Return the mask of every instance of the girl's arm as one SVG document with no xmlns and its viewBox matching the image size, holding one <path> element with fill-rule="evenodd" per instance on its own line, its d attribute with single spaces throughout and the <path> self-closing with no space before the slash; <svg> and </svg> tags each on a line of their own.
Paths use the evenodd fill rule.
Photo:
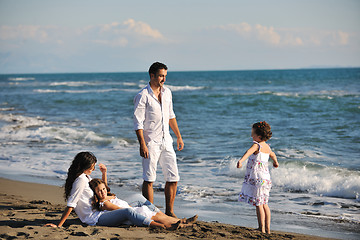
<svg viewBox="0 0 360 240">
<path fill-rule="evenodd" d="M 66 207 L 64 211 L 60 220 L 59 224 L 57 225 L 51 223 L 44 225 L 47 226 L 54 227 L 54 228 L 58 227 L 62 227 L 62 226 L 65 222 L 68 217 L 72 211 L 74 209 L 71 207 Z"/>
<path fill-rule="evenodd" d="M 278 164 L 277 158 L 274 152 L 271 152 L 270 155 L 270 157 L 273 161 L 273 165 L 275 168 L 279 167 L 279 162 Z"/>
<path fill-rule="evenodd" d="M 107 185 L 107 169 L 105 165 L 103 164 L 99 164 L 99 168 L 102 173 L 102 179 Z"/>
<path fill-rule="evenodd" d="M 253 153 L 257 151 L 259 147 L 257 144 L 253 144 L 246 152 L 238 162 L 237 164 L 237 168 L 241 168 L 242 166 L 242 162 L 243 162 L 250 157 Z"/>
<path fill-rule="evenodd" d="M 106 210 L 110 211 L 114 210 L 121 209 L 120 207 L 114 204 L 109 201 L 106 201 L 101 208 L 101 210 Z"/>
</svg>

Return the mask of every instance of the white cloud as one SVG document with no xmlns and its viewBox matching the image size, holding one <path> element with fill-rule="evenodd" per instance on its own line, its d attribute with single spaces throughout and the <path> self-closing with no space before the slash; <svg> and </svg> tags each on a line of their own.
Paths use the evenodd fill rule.
<svg viewBox="0 0 360 240">
<path fill-rule="evenodd" d="M 130 44 L 134 46 L 138 46 L 146 43 L 153 42 L 165 42 L 166 40 L 164 36 L 156 29 L 152 28 L 149 24 L 141 21 L 136 21 L 130 18 L 122 22 L 114 22 L 107 24 L 96 25 L 92 26 L 88 26 L 77 32 L 79 35 L 91 39 L 90 41 L 97 44 L 106 45 L 114 47 L 124 47 Z"/>
<path fill-rule="evenodd" d="M 341 31 L 338 31 L 337 33 L 337 37 L 335 37 L 338 41 L 339 44 L 344 45 L 348 44 L 349 34 Z"/>
<path fill-rule="evenodd" d="M 266 26 L 259 24 L 252 26 L 251 24 L 244 22 L 237 24 L 230 24 L 217 26 L 213 27 L 213 28 L 236 33 L 245 39 L 250 40 L 257 40 L 269 44 L 273 46 L 328 46 L 347 45 L 349 42 L 349 33 L 344 32 L 340 30 L 338 31 L 326 31 L 322 30 L 306 29 L 276 28 L 272 26 Z"/>
<path fill-rule="evenodd" d="M 222 25 L 218 26 L 220 29 L 234 31 L 241 35 L 246 36 L 252 31 L 252 29 L 251 25 L 245 22 L 243 22 L 239 24 L 232 24 Z"/>
<path fill-rule="evenodd" d="M 285 45 L 296 46 L 300 46 L 304 45 L 304 41 L 301 37 L 297 36 L 292 35 L 294 34 L 287 33 L 283 35 L 282 40 L 282 44 Z"/>
<path fill-rule="evenodd" d="M 3 40 L 25 39 L 30 39 L 41 42 L 45 42 L 48 40 L 48 36 L 47 29 L 52 28 L 50 27 L 44 27 L 33 25 L 20 25 L 13 27 L 4 25 L 0 27 L 0 39 Z"/>
<path fill-rule="evenodd" d="M 257 24 L 255 28 L 256 29 L 256 33 L 259 40 L 270 43 L 271 44 L 276 45 L 280 44 L 281 37 L 280 36 L 277 32 L 275 32 L 273 27 L 268 27 Z"/>
<path fill-rule="evenodd" d="M 105 45 L 113 47 L 124 47 L 129 45 L 138 46 L 149 43 L 160 42 L 165 43 L 167 40 L 159 30 L 155 29 L 145 22 L 135 20 L 130 18 L 122 22 L 114 22 L 107 24 L 95 25 L 87 26 L 81 29 L 61 29 L 55 26 L 22 25 L 14 26 L 8 26 L 4 25 L 0 26 L 0 41 L 2 41 L 2 49 L 5 46 L 13 46 L 10 48 L 15 48 L 29 43 L 23 40 L 32 40 L 33 42 L 42 44 L 44 43 L 55 44 L 59 46 L 65 46 L 66 44 L 75 45 L 80 44 L 83 46 L 86 42 L 94 44 Z"/>
<path fill-rule="evenodd" d="M 136 21 L 132 19 L 128 19 L 128 20 L 123 22 L 123 26 L 124 25 L 128 27 L 128 30 L 133 31 L 138 34 L 141 35 L 150 37 L 156 39 L 161 39 L 165 38 L 163 36 L 158 30 L 151 28 L 151 26 L 146 23 L 140 21 L 136 22 Z"/>
<path fill-rule="evenodd" d="M 110 40 L 93 40 L 94 43 L 105 45 L 109 45 L 114 47 L 121 46 L 119 47 L 124 47 L 128 44 L 128 40 L 126 38 L 120 37 L 121 38 Z"/>
</svg>

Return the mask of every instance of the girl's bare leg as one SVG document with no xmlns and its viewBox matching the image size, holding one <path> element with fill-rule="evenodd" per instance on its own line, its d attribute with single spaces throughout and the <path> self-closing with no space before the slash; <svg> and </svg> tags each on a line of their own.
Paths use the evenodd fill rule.
<svg viewBox="0 0 360 240">
<path fill-rule="evenodd" d="M 256 206 L 257 220 L 258 218 L 259 230 L 263 233 L 265 233 L 265 213 L 264 208 L 263 206 L 265 205 L 259 205 L 261 206 Z"/>
<path fill-rule="evenodd" d="M 266 233 L 270 234 L 271 233 L 270 230 L 271 214 L 269 206 L 266 204 L 262 205 L 264 206 L 265 218 L 265 227 Z"/>
</svg>

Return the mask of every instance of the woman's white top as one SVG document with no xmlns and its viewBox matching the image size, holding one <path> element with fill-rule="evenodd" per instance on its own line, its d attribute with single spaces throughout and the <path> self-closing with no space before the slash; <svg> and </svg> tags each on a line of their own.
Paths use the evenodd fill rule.
<svg viewBox="0 0 360 240">
<path fill-rule="evenodd" d="M 96 225 L 97 222 L 102 213 L 92 207 L 91 202 L 94 194 L 89 185 L 90 180 L 91 182 L 91 177 L 83 173 L 78 177 L 74 181 L 70 195 L 67 202 L 67 206 L 74 208 L 75 212 L 82 222 L 91 225 Z"/>
</svg>

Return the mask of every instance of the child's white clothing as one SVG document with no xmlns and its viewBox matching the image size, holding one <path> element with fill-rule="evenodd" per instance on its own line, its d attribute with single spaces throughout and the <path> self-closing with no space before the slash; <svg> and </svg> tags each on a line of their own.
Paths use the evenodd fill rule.
<svg viewBox="0 0 360 240">
<path fill-rule="evenodd" d="M 258 154 L 252 154 L 249 158 L 247 163 L 246 170 L 245 178 L 243 183 L 241 192 L 238 199 L 241 202 L 246 202 L 252 205 L 257 206 L 265 204 L 268 204 L 269 194 L 272 184 L 268 167 L 269 154 L 261 152 L 261 147 L 259 143 L 254 141 L 259 147 Z"/>
<path fill-rule="evenodd" d="M 132 207 L 126 202 L 116 197 L 113 199 L 107 200 L 103 202 L 100 202 L 100 207 L 103 207 L 105 202 L 108 201 L 120 207 L 121 208 L 130 208 L 134 209 L 136 213 L 138 213 L 147 218 L 151 218 L 156 215 L 158 211 L 153 211 L 151 210 L 145 205 L 138 207 Z"/>
</svg>

